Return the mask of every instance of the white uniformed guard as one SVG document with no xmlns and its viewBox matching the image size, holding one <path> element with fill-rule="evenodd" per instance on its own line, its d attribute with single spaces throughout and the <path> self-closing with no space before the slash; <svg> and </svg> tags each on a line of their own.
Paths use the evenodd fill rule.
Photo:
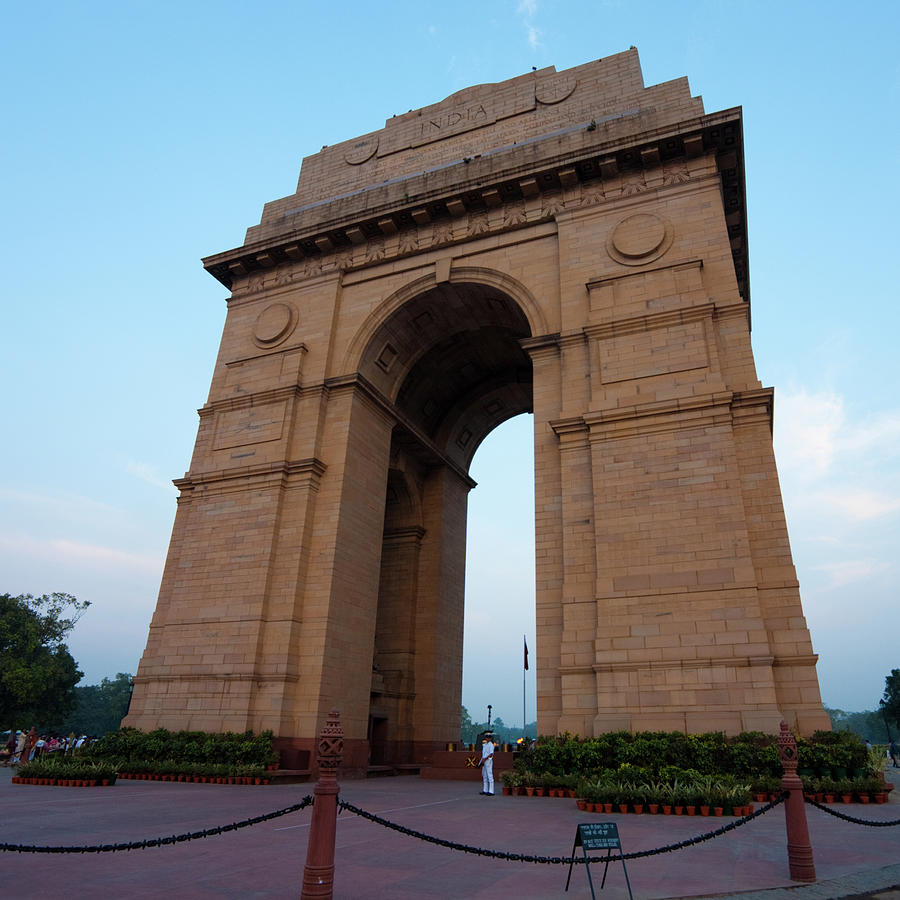
<svg viewBox="0 0 900 900">
<path fill-rule="evenodd" d="M 481 763 L 483 786 L 482 795 L 494 796 L 493 764 L 493 758 L 495 747 L 492 734 L 486 734 L 483 738 Z"/>
</svg>

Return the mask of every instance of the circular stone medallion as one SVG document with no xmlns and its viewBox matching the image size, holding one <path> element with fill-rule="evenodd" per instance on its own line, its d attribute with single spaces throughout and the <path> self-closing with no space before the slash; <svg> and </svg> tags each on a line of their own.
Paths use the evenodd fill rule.
<svg viewBox="0 0 900 900">
<path fill-rule="evenodd" d="M 638 213 L 625 218 L 616 225 L 611 234 L 608 244 L 608 251 L 613 258 L 627 265 L 637 265 L 656 259 L 667 251 L 672 241 L 672 230 L 670 225 L 657 215 L 645 213 Z"/>
<path fill-rule="evenodd" d="M 272 346 L 287 338 L 296 325 L 296 314 L 292 306 L 281 302 L 268 305 L 259 315 L 255 323 L 253 333 L 256 340 L 261 346 Z"/>
<path fill-rule="evenodd" d="M 568 98 L 574 91 L 577 85 L 576 79 L 571 76 L 561 76 L 547 79 L 535 85 L 535 96 L 538 102 L 545 105 L 551 105 L 559 103 Z"/>
<path fill-rule="evenodd" d="M 345 161 L 351 165 L 361 165 L 371 159 L 378 149 L 379 143 L 378 136 L 366 137 L 354 142 L 345 150 L 344 157 Z"/>
</svg>

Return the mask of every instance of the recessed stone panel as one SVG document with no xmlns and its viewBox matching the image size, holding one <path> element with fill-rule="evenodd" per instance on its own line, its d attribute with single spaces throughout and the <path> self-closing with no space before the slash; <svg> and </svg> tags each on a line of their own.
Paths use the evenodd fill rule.
<svg viewBox="0 0 900 900">
<path fill-rule="evenodd" d="M 709 363 L 703 321 L 690 323 L 604 339 L 598 342 L 602 383 L 609 384 L 629 380 L 706 368 Z"/>
<path fill-rule="evenodd" d="M 276 403 L 219 412 L 216 419 L 213 449 L 220 450 L 279 440 L 282 434 L 285 410 L 285 403 Z"/>
</svg>

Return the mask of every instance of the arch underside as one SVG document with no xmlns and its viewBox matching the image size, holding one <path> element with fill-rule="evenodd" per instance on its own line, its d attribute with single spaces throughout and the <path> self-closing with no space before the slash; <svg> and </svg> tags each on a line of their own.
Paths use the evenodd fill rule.
<svg viewBox="0 0 900 900">
<path fill-rule="evenodd" d="M 386 397 L 409 423 L 466 471 L 476 450 L 486 435 L 505 420 L 523 412 L 532 412 L 532 364 L 519 342 L 531 336 L 527 320 L 514 301 L 496 289 L 478 284 L 448 282 L 421 293 L 392 314 L 376 331 L 361 358 L 359 372 Z M 409 450 L 409 441 L 400 429 L 394 439 Z"/>
<path fill-rule="evenodd" d="M 408 301 L 377 329 L 362 359 L 359 373 L 383 393 L 407 426 L 396 425 L 391 438 L 372 668 L 372 683 L 368 730 L 369 765 L 412 763 L 431 747 L 434 736 L 456 735 L 461 704 L 466 505 L 467 483 L 462 491 L 446 490 L 447 469 L 436 463 L 430 448 L 436 447 L 465 473 L 479 444 L 498 424 L 532 408 L 532 364 L 519 342 L 531 336 L 525 318 L 512 300 L 492 288 L 465 283 L 439 285 Z M 440 558 L 440 587 L 430 583 L 424 571 L 436 555 Z M 433 626 L 438 617 L 445 623 L 438 633 Z"/>
</svg>

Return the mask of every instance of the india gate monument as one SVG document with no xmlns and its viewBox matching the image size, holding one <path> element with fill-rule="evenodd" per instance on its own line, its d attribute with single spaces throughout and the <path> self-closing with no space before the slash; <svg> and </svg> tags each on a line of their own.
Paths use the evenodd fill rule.
<svg viewBox="0 0 900 900">
<path fill-rule="evenodd" d="M 741 109 L 707 113 L 684 78 L 645 88 L 636 49 L 566 70 L 539 69 L 500 83 L 474 86 L 304 159 L 295 193 L 267 204 L 242 246 L 204 259 L 206 270 L 231 291 L 221 344 L 188 473 L 176 481 L 180 494 L 167 562 L 126 726 L 215 731 L 272 730 L 283 752 L 306 758 L 330 707 L 341 709 L 347 767 L 364 770 L 369 762 L 417 763 L 460 736 L 467 497 L 473 453 L 494 427 L 521 412 L 534 414 L 538 732 L 590 736 L 613 730 L 776 732 L 782 719 L 805 734 L 831 725 L 821 703 L 814 655 L 790 549 L 772 445 L 773 390 L 758 380 L 750 342 L 750 296 Z"/>
</svg>

